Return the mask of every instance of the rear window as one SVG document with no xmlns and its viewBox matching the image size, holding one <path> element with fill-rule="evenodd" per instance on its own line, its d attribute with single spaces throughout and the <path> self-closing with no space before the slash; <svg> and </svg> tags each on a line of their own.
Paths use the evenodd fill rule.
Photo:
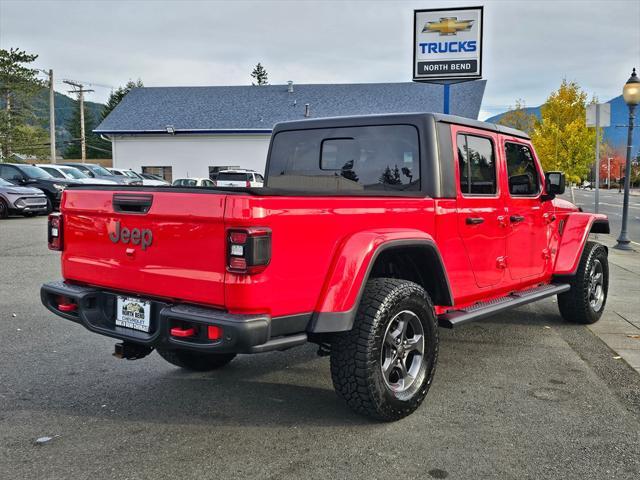
<svg viewBox="0 0 640 480">
<path fill-rule="evenodd" d="M 241 172 L 219 172 L 217 178 L 218 181 L 247 181 L 247 173 Z"/>
<path fill-rule="evenodd" d="M 416 191 L 420 190 L 419 144 L 417 128 L 409 125 L 389 125 L 291 131 L 284 131 L 275 135 L 270 156 L 268 179 L 268 186 L 274 188 L 284 188 L 296 190 L 330 192 L 343 191 Z"/>
</svg>

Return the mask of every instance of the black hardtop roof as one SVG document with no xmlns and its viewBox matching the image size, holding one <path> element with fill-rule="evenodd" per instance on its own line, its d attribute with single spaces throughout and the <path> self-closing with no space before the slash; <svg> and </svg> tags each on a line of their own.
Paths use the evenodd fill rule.
<svg viewBox="0 0 640 480">
<path fill-rule="evenodd" d="M 276 124 L 273 131 L 274 135 L 280 131 L 325 128 L 333 128 L 356 126 L 413 123 L 429 121 L 467 126 L 475 128 L 523 138 L 530 139 L 528 134 L 519 130 L 505 126 L 454 115 L 424 112 L 426 113 L 402 113 L 336 117 L 317 118 L 283 122 Z"/>
</svg>

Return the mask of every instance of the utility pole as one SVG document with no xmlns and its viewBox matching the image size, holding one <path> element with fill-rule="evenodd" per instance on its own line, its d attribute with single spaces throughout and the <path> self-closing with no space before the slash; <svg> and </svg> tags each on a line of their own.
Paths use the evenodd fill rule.
<svg viewBox="0 0 640 480">
<path fill-rule="evenodd" d="M 69 91 L 69 93 L 74 93 L 78 94 L 78 98 L 80 111 L 81 141 L 81 159 L 83 163 L 86 162 L 86 139 L 85 132 L 84 109 L 84 93 L 88 92 L 92 92 L 95 90 L 87 89 L 85 91 L 83 84 L 69 80 L 64 80 L 63 82 L 72 86 L 76 89 Z"/>
<path fill-rule="evenodd" d="M 607 189 L 610 190 L 611 169 L 611 157 L 608 157 L 608 174 L 607 185 Z"/>
<path fill-rule="evenodd" d="M 596 139 L 596 169 L 595 196 L 594 209 L 595 213 L 599 213 L 599 200 L 600 178 L 600 104 L 596 102 L 595 109 L 595 113 L 596 121 L 595 119 Z"/>
<path fill-rule="evenodd" d="M 49 111 L 50 133 L 50 162 L 55 165 L 56 162 L 56 151 L 55 128 L 55 97 L 53 75 L 53 71 L 51 68 L 48 73 L 49 75 Z"/>
</svg>

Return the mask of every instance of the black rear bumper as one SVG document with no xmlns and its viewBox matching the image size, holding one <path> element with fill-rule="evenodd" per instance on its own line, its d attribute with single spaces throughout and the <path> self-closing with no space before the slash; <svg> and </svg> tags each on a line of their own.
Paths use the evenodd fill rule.
<svg viewBox="0 0 640 480">
<path fill-rule="evenodd" d="M 140 298 L 151 303 L 150 332 L 143 332 L 115 325 L 117 293 L 102 289 L 80 286 L 60 281 L 43 284 L 41 288 L 41 301 L 46 308 L 57 315 L 80 324 L 92 332 L 145 346 L 184 349 L 215 353 L 257 353 L 275 350 L 280 350 L 306 343 L 307 339 L 306 333 L 302 332 L 271 338 L 271 319 L 269 315 L 246 315 L 232 314 L 219 310 L 183 304 L 172 304 L 142 297 Z M 179 338 L 171 335 L 171 327 L 186 326 L 194 328 L 198 334 L 187 338 Z M 222 338 L 215 340 L 209 340 L 206 334 L 208 325 L 222 328 Z M 67 312 L 59 309 L 60 297 L 71 300 L 77 307 L 75 311 Z"/>
</svg>

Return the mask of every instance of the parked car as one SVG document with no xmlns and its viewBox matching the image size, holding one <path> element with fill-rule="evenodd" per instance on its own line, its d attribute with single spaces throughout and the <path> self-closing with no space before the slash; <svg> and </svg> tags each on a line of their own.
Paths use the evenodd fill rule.
<svg viewBox="0 0 640 480">
<path fill-rule="evenodd" d="M 172 186 L 194 187 L 210 187 L 215 186 L 214 182 L 207 178 L 181 178 L 173 181 Z"/>
<path fill-rule="evenodd" d="M 598 321 L 606 305 L 608 286 L 607 248 L 588 239 L 588 233 L 610 233 L 606 215 L 582 212 L 573 204 L 555 196 L 564 193 L 565 177 L 561 172 L 544 173 L 528 134 L 511 128 L 450 115 L 415 113 L 303 120 L 275 125 L 267 159 L 266 188 L 233 192 L 212 188 L 198 195 L 172 187 L 165 191 L 118 193 L 117 187 L 101 186 L 65 191 L 61 214 L 50 215 L 49 248 L 60 251 L 64 280 L 45 284 L 40 291 L 43 304 L 51 311 L 96 333 L 120 339 L 115 352 L 120 358 L 139 359 L 155 350 L 169 363 L 191 370 L 210 370 L 226 366 L 237 354 L 278 351 L 312 342 L 319 345 L 319 354 L 328 356 L 335 391 L 357 412 L 384 421 L 398 420 L 417 410 L 431 387 L 439 351 L 438 326 L 451 329 L 527 303 L 556 296 L 560 314 L 568 322 L 587 324 Z"/>
<path fill-rule="evenodd" d="M 242 187 L 246 188 L 251 187 L 262 187 L 264 183 L 264 179 L 263 176 L 252 170 L 236 169 L 238 170 L 225 170 L 218 172 L 215 182 L 215 186 L 222 187 Z"/>
<path fill-rule="evenodd" d="M 35 164 L 40 168 L 41 168 L 51 175 L 56 178 L 71 180 L 86 184 L 117 184 L 117 182 L 115 181 L 90 177 L 77 168 L 65 165 L 41 164 Z"/>
<path fill-rule="evenodd" d="M 144 180 L 143 184 L 153 186 L 167 186 L 171 185 L 171 183 L 158 176 L 151 174 L 145 173 L 140 174 Z"/>
<path fill-rule="evenodd" d="M 584 180 L 580 185 L 580 188 L 583 189 L 592 189 L 594 188 L 592 183 L 588 181 Z"/>
<path fill-rule="evenodd" d="M 108 168 L 108 170 L 117 176 L 124 176 L 141 181 L 142 185 L 151 186 L 166 186 L 170 184 L 162 179 L 154 178 L 148 178 L 143 174 L 139 174 L 130 169 L 126 169 Z"/>
<path fill-rule="evenodd" d="M 0 163 L 0 177 L 18 186 L 23 186 L 34 187 L 42 191 L 47 196 L 47 211 L 58 209 L 63 190 L 69 185 L 78 183 L 75 181 L 55 178 L 41 168 L 32 165 L 18 164 Z"/>
<path fill-rule="evenodd" d="M 47 213 L 47 197 L 42 191 L 36 188 L 28 187 L 18 186 L 0 177 L 0 219 L 8 217 L 11 214 L 19 214 L 25 216 L 32 216 L 41 213 Z"/>
<path fill-rule="evenodd" d="M 110 172 L 105 168 L 99 165 L 88 163 L 65 162 L 58 165 L 64 165 L 74 167 L 80 170 L 88 176 L 92 178 L 104 180 L 109 180 L 119 184 L 134 185 L 142 185 L 141 181 L 137 179 L 133 179 L 125 176 L 117 176 Z"/>
</svg>

